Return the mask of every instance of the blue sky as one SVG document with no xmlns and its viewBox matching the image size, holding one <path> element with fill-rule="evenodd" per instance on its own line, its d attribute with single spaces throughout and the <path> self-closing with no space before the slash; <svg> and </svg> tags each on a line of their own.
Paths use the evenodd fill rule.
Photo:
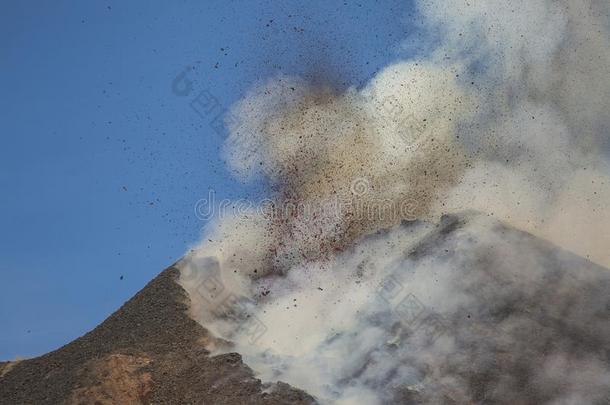
<svg viewBox="0 0 610 405">
<path fill-rule="evenodd" d="M 218 151 L 225 135 L 209 126 L 213 117 L 200 117 L 189 104 L 199 91 L 206 90 L 227 108 L 257 81 L 282 73 L 321 77 L 339 87 L 358 86 L 400 55 L 401 41 L 411 37 L 414 51 L 418 42 L 410 3 L 406 1 L 259 1 L 208 1 L 55 2 L 5 1 L 0 16 L 0 85 L 4 94 L 0 101 L 0 359 L 35 356 L 53 350 L 92 329 L 197 241 L 203 224 L 194 214 L 195 203 L 213 188 L 219 198 L 244 198 L 262 192 L 258 186 L 241 184 L 228 175 Z M 172 81 L 189 65 L 193 91 L 183 97 L 172 92 Z"/>
</svg>

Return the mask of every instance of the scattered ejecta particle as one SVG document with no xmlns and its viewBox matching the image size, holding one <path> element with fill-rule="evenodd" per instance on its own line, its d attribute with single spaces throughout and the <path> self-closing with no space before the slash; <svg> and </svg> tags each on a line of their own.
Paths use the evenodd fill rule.
<svg viewBox="0 0 610 405">
<path fill-rule="evenodd" d="M 359 71 L 382 47 L 351 47 L 339 37 L 318 38 L 315 32 L 328 18 L 308 20 L 314 6 L 278 12 L 283 36 L 277 55 L 284 54 L 285 39 L 298 38 L 289 55 L 320 57 L 314 64 L 283 69 L 285 60 L 263 57 L 280 76 L 264 77 L 234 105 L 219 105 L 215 98 L 234 94 L 207 94 L 206 116 L 191 123 L 194 128 L 225 126 L 228 134 L 219 157 L 240 180 L 251 181 L 254 200 L 223 201 L 201 200 L 216 216 L 206 224 L 202 242 L 153 280 L 100 327 L 59 350 L 7 370 L 7 363 L 0 360 L 0 403 L 200 403 L 403 404 L 411 403 L 584 404 L 610 403 L 610 260 L 607 250 L 610 213 L 602 212 L 610 192 L 598 184 L 610 184 L 607 142 L 610 60 L 609 2 L 597 0 L 508 0 L 496 3 L 417 0 L 417 43 L 407 59 L 363 69 L 362 81 L 340 72 Z M 225 57 L 235 42 L 231 41 L 205 63 L 212 70 L 237 61 Z M 142 198 L 132 204 L 163 208 L 173 199 Z M 240 64 L 251 58 L 235 49 Z M 184 220 L 194 215 L 189 201 Z M 168 168 L 181 170 L 188 159 Z M 354 55 L 353 66 L 341 67 Z M 207 175 L 221 176 L 215 168 Z M 131 149 L 123 138 L 123 150 Z"/>
</svg>

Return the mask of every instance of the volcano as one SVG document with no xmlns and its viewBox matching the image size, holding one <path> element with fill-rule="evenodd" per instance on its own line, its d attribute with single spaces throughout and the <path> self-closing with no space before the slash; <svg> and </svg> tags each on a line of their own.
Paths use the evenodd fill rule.
<svg viewBox="0 0 610 405">
<path fill-rule="evenodd" d="M 394 256 L 382 262 L 383 249 L 366 249 L 375 253 L 348 269 L 343 284 L 358 289 L 376 274 L 378 281 L 375 295 L 367 299 L 367 311 L 359 310 L 352 327 L 323 337 L 307 356 L 335 353 L 339 345 L 346 354 L 320 387 L 297 379 L 273 362 L 282 355 L 269 356 L 270 347 L 252 348 L 246 355 L 239 344 L 226 346 L 241 353 L 226 351 L 220 354 L 210 346 L 219 339 L 188 314 L 193 297 L 178 284 L 181 262 L 165 270 L 93 331 L 57 350 L 40 357 L 16 362 L 0 363 L 0 404 L 12 404 L 273 404 L 347 403 L 340 393 L 355 388 L 376 391 L 378 403 L 399 404 L 483 404 L 610 404 L 610 270 L 482 214 L 468 212 L 443 217 L 440 222 L 406 221 L 390 229 L 368 235 L 351 247 L 351 254 L 365 246 L 392 245 Z M 311 367 L 311 381 L 321 372 L 314 364 L 328 366 L 316 360 Z M 333 294 L 333 285 L 320 285 L 316 290 Z M 351 403 L 370 403 L 365 395 Z M 284 331 L 270 330 L 271 337 L 282 336 Z M 264 300 L 274 302 L 273 288 Z"/>
<path fill-rule="evenodd" d="M 314 400 L 304 393 L 282 383 L 264 385 L 254 377 L 252 370 L 243 363 L 240 354 L 234 353 L 211 357 L 205 347 L 209 335 L 205 329 L 187 316 L 188 298 L 185 292 L 176 282 L 180 270 L 172 266 L 162 272 L 137 294 L 95 329 L 61 348 L 43 356 L 18 362 L 0 363 L 0 404 L 7 404 L 247 404 L 309 404 Z"/>
</svg>

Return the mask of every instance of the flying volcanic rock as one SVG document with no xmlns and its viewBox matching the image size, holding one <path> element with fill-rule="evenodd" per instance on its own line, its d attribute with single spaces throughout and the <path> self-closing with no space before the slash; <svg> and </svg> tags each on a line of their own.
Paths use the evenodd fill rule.
<svg viewBox="0 0 610 405">
<path fill-rule="evenodd" d="M 171 266 L 154 279 L 142 290 L 94 330 L 57 350 L 37 358 L 0 364 L 0 404 L 178 404 L 312 404 L 311 397 L 282 383 L 263 385 L 243 362 L 240 355 L 234 353 L 211 357 L 203 345 L 209 337 L 207 331 L 186 315 L 188 299 L 184 291 L 175 281 L 179 271 Z"/>
<path fill-rule="evenodd" d="M 253 344 L 238 330 L 230 335 L 235 343 L 224 343 L 189 316 L 189 297 L 177 282 L 179 269 L 171 266 L 93 331 L 52 353 L 19 362 L 0 363 L 0 404 L 228 404 L 395 403 L 586 404 L 607 403 L 610 396 L 610 271 L 534 237 L 479 214 L 467 213 L 443 218 L 438 225 L 415 220 L 365 237 L 343 254 L 351 260 L 339 261 L 328 272 L 340 272 L 323 281 L 310 273 L 310 286 L 300 283 L 296 289 L 283 287 L 291 275 L 280 277 L 256 304 L 254 315 L 267 326 L 266 333 Z M 324 320 L 308 319 L 315 303 L 326 306 Z M 297 297 L 298 306 L 284 307 Z M 219 325 L 216 320 L 210 322 L 210 331 Z"/>
<path fill-rule="evenodd" d="M 231 299 L 227 279 L 233 275 L 208 256 L 181 263 L 182 279 L 193 301 L 193 314 L 217 336 L 236 342 L 230 349 L 239 352 L 263 381 L 282 381 L 304 390 L 324 404 L 474 404 L 601 404 L 610 401 L 610 271 L 481 213 L 468 212 L 443 217 L 437 225 L 422 221 L 404 221 L 396 226 L 364 237 L 334 258 L 297 266 L 285 273 L 256 278 Z M 226 300 L 244 311 L 226 311 Z M 249 297 L 242 292 L 258 292 Z M 227 349 L 211 349 L 222 354 Z"/>
</svg>

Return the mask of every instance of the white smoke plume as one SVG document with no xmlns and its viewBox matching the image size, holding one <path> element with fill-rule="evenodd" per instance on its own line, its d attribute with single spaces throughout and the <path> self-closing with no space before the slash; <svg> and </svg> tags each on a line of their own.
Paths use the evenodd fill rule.
<svg viewBox="0 0 610 405">
<path fill-rule="evenodd" d="M 182 283 L 191 296 L 193 317 L 220 338 L 217 350 L 237 350 L 264 380 L 281 380 L 307 390 L 322 403 L 552 403 L 556 404 L 605 403 L 610 385 L 607 271 L 487 219 L 493 217 L 610 268 L 610 232 L 608 142 L 610 95 L 610 4 L 600 0 L 554 1 L 548 0 L 470 1 L 420 0 L 416 3 L 429 35 L 431 53 L 413 60 L 400 61 L 385 68 L 365 86 L 340 92 L 293 77 L 275 77 L 254 87 L 233 109 L 225 152 L 232 170 L 240 178 L 266 177 L 270 187 L 269 199 L 258 208 L 210 223 L 202 243 L 194 248 L 182 263 Z M 406 325 L 402 298 L 419 314 Z M 485 213 L 447 217 L 434 227 L 442 214 L 468 210 Z M 256 327 L 243 328 L 244 317 L 230 311 L 237 304 Z M 432 326 L 443 332 L 432 338 L 422 332 Z M 523 401 L 522 387 L 529 387 L 529 401 Z M 388 293 L 402 291 L 401 298 Z"/>
<path fill-rule="evenodd" d="M 610 148 L 608 108 L 610 104 L 610 49 L 608 2 L 580 0 L 576 1 L 459 1 L 448 6 L 445 1 L 421 1 L 420 8 L 432 27 L 439 28 L 443 44 L 431 58 L 439 65 L 458 60 L 470 67 L 463 81 L 476 89 L 479 114 L 462 133 L 465 142 L 478 158 L 450 200 L 444 202 L 449 210 L 465 206 L 493 213 L 500 218 L 606 266 L 610 266 L 609 241 L 610 210 L 606 208 L 610 192 L 608 158 Z"/>
</svg>

